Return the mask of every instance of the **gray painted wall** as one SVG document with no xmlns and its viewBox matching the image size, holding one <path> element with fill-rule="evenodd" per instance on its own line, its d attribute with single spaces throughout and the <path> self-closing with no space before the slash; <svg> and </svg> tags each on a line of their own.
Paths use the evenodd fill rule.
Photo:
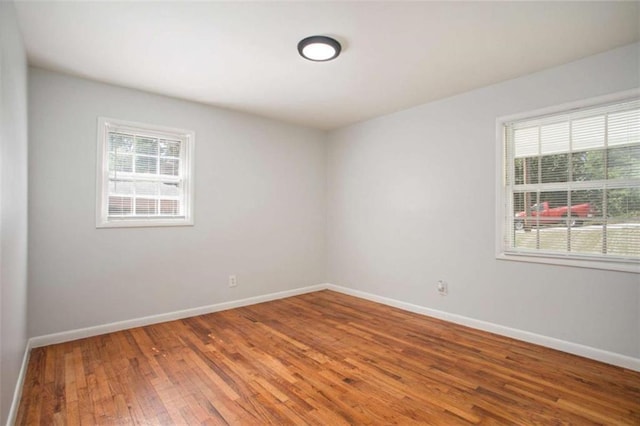
<svg viewBox="0 0 640 426">
<path fill-rule="evenodd" d="M 0 267 L 0 424 L 6 423 L 27 342 L 27 141 L 27 69 L 25 52 L 17 24 L 13 2 L 1 1 L 0 6 Z"/>
<path fill-rule="evenodd" d="M 631 356 L 640 357 L 639 289 L 640 276 L 636 274 L 495 260 L 495 123 L 497 117 L 523 112 L 629 89 L 640 86 L 639 43 L 562 66 L 334 131 L 329 134 L 327 218 L 328 282 L 415 304 Z M 437 295 L 436 283 L 440 278 L 449 282 L 449 296 Z"/>
<path fill-rule="evenodd" d="M 322 283 L 325 278 L 325 135 L 321 132 L 248 115 L 67 76 L 38 69 L 29 69 L 30 184 L 29 289 L 29 335 L 36 336 L 191 308 Z M 95 229 L 96 119 L 101 116 L 195 130 L 195 227 Z M 238 287 L 228 288 L 228 274 L 237 274 Z"/>
</svg>

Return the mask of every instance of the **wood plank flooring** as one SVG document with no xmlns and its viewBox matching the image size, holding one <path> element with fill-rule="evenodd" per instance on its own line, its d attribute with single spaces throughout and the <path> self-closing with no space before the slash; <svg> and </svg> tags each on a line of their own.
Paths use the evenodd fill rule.
<svg viewBox="0 0 640 426">
<path fill-rule="evenodd" d="M 16 424 L 21 425 L 83 424 L 216 425 L 310 424 L 314 425 L 369 424 L 578 424 L 640 425 L 640 373 L 418 315 L 329 291 L 322 291 L 286 299 L 49 346 L 32 350 Z"/>
</svg>

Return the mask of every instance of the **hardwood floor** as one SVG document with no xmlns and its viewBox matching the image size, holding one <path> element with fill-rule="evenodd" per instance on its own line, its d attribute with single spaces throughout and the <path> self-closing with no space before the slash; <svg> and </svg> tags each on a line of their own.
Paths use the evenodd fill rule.
<svg viewBox="0 0 640 426">
<path fill-rule="evenodd" d="M 136 424 L 159 425 L 231 424 L 251 425 L 272 424 L 447 424 L 640 424 L 640 373 L 418 315 L 329 291 L 322 291 L 286 299 L 49 346 L 32 350 L 17 420 L 17 425 L 86 424 Z"/>
</svg>

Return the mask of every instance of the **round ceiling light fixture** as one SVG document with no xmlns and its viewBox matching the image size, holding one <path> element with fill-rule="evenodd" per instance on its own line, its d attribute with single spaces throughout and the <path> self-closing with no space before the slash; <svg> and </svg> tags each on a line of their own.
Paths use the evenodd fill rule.
<svg viewBox="0 0 640 426">
<path fill-rule="evenodd" d="M 301 56 L 308 60 L 320 62 L 329 61 L 338 57 L 341 51 L 341 46 L 339 42 L 332 38 L 324 36 L 312 36 L 305 38 L 298 43 L 298 51 Z"/>
</svg>

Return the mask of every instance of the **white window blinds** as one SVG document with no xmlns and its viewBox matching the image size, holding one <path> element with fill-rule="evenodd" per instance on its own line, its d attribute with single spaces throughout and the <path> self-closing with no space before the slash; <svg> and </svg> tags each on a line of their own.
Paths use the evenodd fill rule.
<svg viewBox="0 0 640 426">
<path fill-rule="evenodd" d="M 541 255 L 628 262 L 640 261 L 640 99 L 634 98 L 610 104 L 578 109 L 540 117 L 504 123 L 504 146 L 503 225 L 504 249 L 505 253 Z"/>
</svg>

